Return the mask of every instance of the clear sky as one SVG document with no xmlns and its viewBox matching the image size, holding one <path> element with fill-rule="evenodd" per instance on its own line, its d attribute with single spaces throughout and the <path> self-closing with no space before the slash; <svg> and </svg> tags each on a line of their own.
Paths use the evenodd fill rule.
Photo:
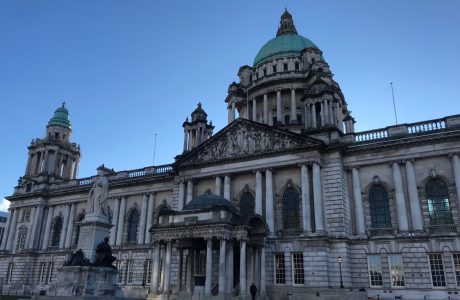
<svg viewBox="0 0 460 300">
<path fill-rule="evenodd" d="M 82 153 L 79 177 L 94 175 L 97 166 L 103 164 L 118 171 L 152 165 L 155 132 L 157 136 L 156 164 L 172 163 L 174 156 L 181 152 L 183 144 L 182 123 L 200 101 L 218 131 L 227 124 L 227 111 L 224 101 L 229 83 L 237 80 L 238 67 L 251 63 L 264 43 L 275 36 L 280 16 L 286 6 L 291 13 L 299 34 L 311 39 L 323 52 L 356 120 L 356 131 L 394 125 L 390 81 L 394 84 L 399 123 L 420 121 L 460 113 L 459 97 L 460 77 L 460 0 L 428 1 L 424 0 L 404 1 L 261 1 L 130 1 L 58 0 L 52 1 L 0 0 L 0 194 L 1 210 L 8 206 L 3 197 L 11 194 L 19 176 L 23 175 L 27 158 L 27 147 L 33 138 L 43 137 L 46 124 L 62 101 L 66 101 L 73 127 L 73 141 L 81 145 Z"/>
</svg>

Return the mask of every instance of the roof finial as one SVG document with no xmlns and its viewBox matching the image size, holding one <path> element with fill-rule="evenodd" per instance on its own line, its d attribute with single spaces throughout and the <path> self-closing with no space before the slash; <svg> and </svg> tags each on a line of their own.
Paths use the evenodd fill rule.
<svg viewBox="0 0 460 300">
<path fill-rule="evenodd" d="M 285 10 L 281 17 L 280 24 L 278 28 L 277 35 L 277 36 L 285 34 L 298 34 L 295 27 L 291 14 L 287 11 L 286 7 Z"/>
<path fill-rule="evenodd" d="M 197 106 L 201 108 L 202 106 L 201 102 L 199 102 Z"/>
<path fill-rule="evenodd" d="M 66 101 L 65 103 L 65 99 L 62 103 L 62 107 L 65 107 Z"/>
</svg>

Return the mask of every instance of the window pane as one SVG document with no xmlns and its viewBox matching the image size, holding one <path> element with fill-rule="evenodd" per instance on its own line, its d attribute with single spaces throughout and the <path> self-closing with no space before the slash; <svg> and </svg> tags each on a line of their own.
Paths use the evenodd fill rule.
<svg viewBox="0 0 460 300">
<path fill-rule="evenodd" d="M 381 259 L 380 255 L 369 255 L 368 258 L 368 262 L 370 281 L 370 286 L 383 286 L 382 277 L 382 272 Z"/>
<path fill-rule="evenodd" d="M 240 202 L 240 212 L 245 216 L 249 216 L 254 214 L 255 206 L 254 196 L 249 192 L 245 192 L 241 197 Z"/>
<path fill-rule="evenodd" d="M 456 282 L 458 287 L 460 287 L 460 254 L 458 253 L 454 254 L 453 254 L 454 272 L 455 272 Z"/>
<path fill-rule="evenodd" d="M 139 220 L 139 216 L 137 210 L 133 210 L 131 214 L 129 219 L 128 236 L 128 242 L 133 242 L 137 240 L 137 232 Z"/>
<path fill-rule="evenodd" d="M 446 285 L 443 263 L 441 254 L 429 254 L 429 260 L 431 272 L 432 280 L 433 287 L 445 287 Z"/>
<path fill-rule="evenodd" d="M 388 196 L 388 195 L 385 187 L 381 185 L 375 185 L 370 189 L 369 196 L 372 228 L 392 228 Z"/>
<path fill-rule="evenodd" d="M 278 284 L 285 284 L 285 268 L 284 253 L 275 253 L 275 283 Z"/>
<path fill-rule="evenodd" d="M 303 253 L 293 253 L 292 257 L 293 263 L 293 268 L 294 284 L 304 284 L 304 270 L 303 257 Z"/>
<path fill-rule="evenodd" d="M 428 205 L 428 209 L 430 220 L 430 225 L 440 225 L 451 224 L 453 223 L 447 187 L 443 181 L 439 179 L 433 179 L 428 182 L 425 187 L 426 194 Z"/>
<path fill-rule="evenodd" d="M 402 255 L 389 255 L 388 257 L 389 261 L 391 284 L 394 287 L 406 286 L 405 285 L 404 271 L 403 264 Z"/>
<path fill-rule="evenodd" d="M 296 189 L 292 188 L 288 188 L 283 195 L 283 213 L 284 229 L 297 229 L 299 226 L 299 204 L 298 193 Z"/>
</svg>

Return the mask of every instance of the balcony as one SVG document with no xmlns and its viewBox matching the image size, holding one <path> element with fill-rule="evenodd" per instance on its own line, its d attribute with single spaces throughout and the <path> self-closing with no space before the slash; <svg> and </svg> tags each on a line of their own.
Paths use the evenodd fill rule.
<svg viewBox="0 0 460 300">
<path fill-rule="evenodd" d="M 368 236 L 375 237 L 391 237 L 396 235 L 396 229 L 394 228 L 373 228 L 368 230 Z"/>
<path fill-rule="evenodd" d="M 456 235 L 460 232 L 459 231 L 458 225 L 452 224 L 446 224 L 442 225 L 435 225 L 427 227 L 427 231 L 430 235 L 435 236 L 444 236 L 449 235 L 447 236 Z"/>
</svg>

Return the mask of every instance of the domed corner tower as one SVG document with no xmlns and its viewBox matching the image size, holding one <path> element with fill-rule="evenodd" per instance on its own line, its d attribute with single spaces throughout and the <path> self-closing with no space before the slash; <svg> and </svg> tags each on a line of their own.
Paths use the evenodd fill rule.
<svg viewBox="0 0 460 300">
<path fill-rule="evenodd" d="M 208 123 L 207 114 L 202 107 L 202 103 L 198 103 L 197 107 L 191 114 L 191 121 L 189 121 L 188 116 L 182 126 L 184 129 L 184 138 L 183 153 L 193 150 L 212 136 L 214 127 L 212 124 L 212 121 Z"/>
<path fill-rule="evenodd" d="M 346 102 L 338 84 L 332 79 L 333 75 L 323 57 L 322 52 L 312 41 L 298 34 L 290 13 L 286 9 L 281 17 L 276 37 L 268 41 L 258 52 L 251 67 L 247 65 L 240 67 L 238 73 L 239 83 L 233 82 L 229 87 L 226 99 L 229 123 L 233 121 L 237 110 L 239 116 L 245 118 L 272 126 L 279 126 L 298 133 L 305 132 L 323 139 L 327 142 L 339 139 L 341 135 L 352 131 L 354 120 L 348 111 Z"/>
<path fill-rule="evenodd" d="M 63 102 L 62 106 L 55 110 L 54 115 L 49 121 L 46 127 L 45 137 L 41 139 L 37 138 L 32 141 L 28 148 L 28 159 L 25 174 L 20 180 L 18 187 L 16 187 L 15 193 L 26 193 L 39 190 L 45 188 L 50 184 L 64 182 L 76 178 L 78 170 L 79 161 L 81 157 L 79 144 L 69 142 L 72 133 L 72 129 L 68 111 Z"/>
</svg>

